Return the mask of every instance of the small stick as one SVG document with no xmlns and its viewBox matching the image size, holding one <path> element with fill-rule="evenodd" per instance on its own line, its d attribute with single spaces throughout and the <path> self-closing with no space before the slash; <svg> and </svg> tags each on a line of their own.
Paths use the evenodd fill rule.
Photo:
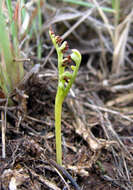
<svg viewBox="0 0 133 190">
<path fill-rule="evenodd" d="M 6 127 L 5 120 L 4 111 L 1 111 L 1 117 L 2 123 L 1 127 L 3 128 L 1 128 L 2 134 L 2 158 L 5 159 L 6 157 L 6 152 L 5 139 Z"/>
<path fill-rule="evenodd" d="M 60 172 L 67 178 L 68 178 L 73 186 L 74 186 L 75 190 L 80 190 L 80 188 L 76 182 L 72 177 L 67 171 L 66 169 L 58 164 L 53 160 L 52 159 L 48 159 L 48 160 L 50 163 L 52 165 Z"/>
</svg>

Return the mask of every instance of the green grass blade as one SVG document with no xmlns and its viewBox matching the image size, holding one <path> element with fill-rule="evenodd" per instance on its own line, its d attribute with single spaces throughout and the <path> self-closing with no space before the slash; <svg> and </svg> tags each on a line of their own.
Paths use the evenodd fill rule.
<svg viewBox="0 0 133 190">
<path fill-rule="evenodd" d="M 15 52 L 13 48 L 14 48 L 11 44 L 9 37 L 10 28 L 7 28 L 6 22 L 3 14 L 0 11 L 0 51 L 1 55 L 0 70 L 0 84 L 3 91 L 7 97 L 9 97 L 8 96 L 20 81 L 24 75 L 24 71 L 22 63 L 13 61 L 15 55 L 15 58 L 19 58 L 19 49 L 17 49 Z M 15 36 L 15 38 L 17 42 L 17 38 Z M 16 48 L 18 48 L 19 47 L 17 45 Z M 13 52 L 14 54 L 11 53 Z M 17 52 L 18 54 L 15 53 Z"/>
<path fill-rule="evenodd" d="M 18 47 L 17 32 L 17 28 L 15 23 L 13 19 L 13 15 L 12 2 L 11 4 L 12 1 L 10 0 L 6 0 L 6 2 L 8 10 L 9 17 L 11 30 L 11 34 L 13 39 L 14 53 L 17 54 L 18 54 Z"/>
<path fill-rule="evenodd" d="M 96 6 L 92 3 L 90 3 L 78 0 L 61 0 L 64 2 L 75 4 L 82 6 L 89 7 L 89 8 L 93 8 Z M 105 7 L 101 7 L 101 9 L 105 12 L 114 13 L 114 10 L 111 8 Z"/>
<path fill-rule="evenodd" d="M 26 15 L 26 11 L 25 7 L 23 7 L 21 12 L 22 14 L 22 18 L 24 19 Z M 22 5 L 25 5 L 25 0 L 21 0 Z"/>
<path fill-rule="evenodd" d="M 9 77 L 11 73 L 10 67 L 11 69 L 10 63 L 11 63 L 13 59 L 10 48 L 10 43 L 6 27 L 4 16 L 3 16 L 1 12 L 0 15 L 0 48 L 1 52 L 4 57 L 4 63 L 7 63 L 3 65 L 2 64 L 2 59 L 1 62 L 0 66 L 1 68 L 0 72 L 1 74 L 1 85 L 3 85 L 2 88 L 6 88 L 9 90 L 5 90 L 7 94 L 7 91 L 11 91 L 10 86 L 11 88 L 11 79 L 10 81 Z"/>
<path fill-rule="evenodd" d="M 115 15 L 114 22 L 115 26 L 117 26 L 119 22 L 120 16 L 120 0 L 112 0 L 112 7 L 115 11 Z"/>
<path fill-rule="evenodd" d="M 12 21 L 13 16 L 13 12 L 12 7 L 11 0 L 6 0 L 6 2 L 8 10 L 10 22 Z"/>
<path fill-rule="evenodd" d="M 38 0 L 38 26 L 39 30 L 38 37 L 38 47 L 37 54 L 39 59 L 41 59 L 42 46 L 41 43 L 40 33 L 42 26 L 42 17 L 41 13 L 40 0 Z"/>
</svg>

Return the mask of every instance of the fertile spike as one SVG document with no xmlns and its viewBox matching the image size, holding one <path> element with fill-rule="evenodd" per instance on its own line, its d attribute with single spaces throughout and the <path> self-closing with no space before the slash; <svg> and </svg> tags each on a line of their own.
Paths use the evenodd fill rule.
<svg viewBox="0 0 133 190">
<path fill-rule="evenodd" d="M 62 40 L 60 36 L 56 36 L 55 39 L 57 44 L 60 45 L 62 42 Z"/>
<path fill-rule="evenodd" d="M 50 35 L 55 35 L 52 29 L 52 27 L 50 27 L 49 32 L 52 34 Z"/>
<path fill-rule="evenodd" d="M 62 53 L 64 54 L 69 48 L 67 41 L 66 44 L 64 48 L 63 50 L 62 48 Z"/>
</svg>

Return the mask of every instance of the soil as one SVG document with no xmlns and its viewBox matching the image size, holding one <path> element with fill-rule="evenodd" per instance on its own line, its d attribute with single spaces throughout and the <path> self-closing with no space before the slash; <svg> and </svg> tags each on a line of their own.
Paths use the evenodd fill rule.
<svg viewBox="0 0 133 190">
<path fill-rule="evenodd" d="M 67 16 L 72 16 L 76 15 L 75 9 L 79 14 L 84 13 L 88 9 L 78 6 L 73 6 L 70 12 L 70 6 L 68 9 L 62 8 L 61 3 L 57 2 L 56 6 L 59 12 L 52 18 L 53 12 L 47 8 L 43 16 L 43 28 L 41 32 L 43 47 L 42 58 L 38 59 L 36 55 L 36 46 L 34 49 L 34 38 L 29 42 L 33 55 L 27 52 L 27 58 L 30 58 L 30 63 L 25 61 L 24 64 L 27 78 L 17 87 L 11 95 L 14 105 L 9 107 L 6 103 L 1 104 L 0 108 L 1 112 L 1 123 L 6 128 L 5 137 L 6 142 L 5 149 L 6 154 L 3 159 L 2 135 L 0 138 L 0 190 L 7 190 L 67 190 L 131 190 L 133 187 L 133 114 L 132 89 L 133 75 L 131 61 L 132 63 L 132 53 L 128 48 L 128 59 L 125 59 L 125 63 L 118 73 L 112 72 L 112 62 L 113 56 L 111 52 L 113 49 L 107 33 L 103 28 L 102 34 L 97 32 L 97 26 L 91 23 L 92 18 L 96 21 L 103 22 L 95 12 L 92 17 L 82 23 L 66 37 L 71 49 L 76 48 L 82 53 L 82 62 L 75 82 L 71 91 L 63 103 L 62 120 L 62 137 L 63 159 L 63 166 L 59 166 L 56 162 L 54 115 L 54 107 L 58 78 L 56 53 L 52 47 L 52 44 L 48 35 L 48 29 L 51 23 L 56 34 L 63 34 L 70 31 L 71 27 L 77 22 L 78 18 L 67 20 Z M 31 73 L 31 69 L 35 67 L 39 63 L 37 72 Z M 104 46 L 101 41 L 101 37 L 106 38 L 106 45 Z M 129 33 L 128 39 L 133 38 L 133 34 Z M 133 45 L 128 42 L 131 48 Z M 131 25 L 131 31 L 133 26 Z"/>
</svg>

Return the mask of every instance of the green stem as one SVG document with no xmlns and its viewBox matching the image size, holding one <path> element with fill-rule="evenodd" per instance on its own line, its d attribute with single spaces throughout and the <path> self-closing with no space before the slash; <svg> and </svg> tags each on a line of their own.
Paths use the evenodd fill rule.
<svg viewBox="0 0 133 190">
<path fill-rule="evenodd" d="M 61 90 L 62 89 L 58 88 L 55 101 L 55 126 L 56 142 L 56 159 L 58 164 L 61 165 L 62 165 L 62 152 L 61 137 L 61 117 L 62 109 L 63 97 L 61 95 Z"/>
<path fill-rule="evenodd" d="M 119 25 L 120 13 L 120 0 L 112 0 L 112 6 L 115 11 L 115 15 L 114 20 L 115 27 L 117 27 L 118 23 Z"/>
</svg>

